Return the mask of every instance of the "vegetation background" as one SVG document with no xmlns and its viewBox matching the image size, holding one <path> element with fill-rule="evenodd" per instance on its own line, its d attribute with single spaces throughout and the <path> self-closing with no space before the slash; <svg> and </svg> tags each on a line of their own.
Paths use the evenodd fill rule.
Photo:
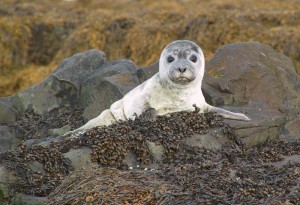
<svg viewBox="0 0 300 205">
<path fill-rule="evenodd" d="M 207 60 L 214 54 L 217 48 L 225 44 L 244 41 L 257 41 L 267 44 L 291 58 L 296 67 L 298 73 L 300 73 L 300 0 L 176 0 L 172 1 L 166 0 L 155 1 L 151 0 L 80 0 L 74 1 L 68 0 L 1 0 L 0 9 L 0 96 L 9 96 L 41 81 L 57 67 L 61 60 L 76 53 L 85 51 L 89 49 L 98 49 L 104 51 L 109 59 L 131 59 L 139 66 L 150 65 L 158 60 L 161 50 L 170 42 L 177 39 L 188 39 L 196 42 L 202 47 Z"/>
</svg>

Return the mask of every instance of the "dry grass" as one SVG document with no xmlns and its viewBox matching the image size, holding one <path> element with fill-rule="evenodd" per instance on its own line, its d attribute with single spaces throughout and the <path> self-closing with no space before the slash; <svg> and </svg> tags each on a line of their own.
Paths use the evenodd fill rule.
<svg viewBox="0 0 300 205">
<path fill-rule="evenodd" d="M 110 59 L 117 59 L 124 58 L 131 59 L 138 65 L 143 66 L 151 64 L 158 60 L 160 52 L 166 44 L 176 39 L 189 39 L 198 43 L 203 49 L 207 58 L 211 57 L 217 48 L 223 45 L 240 41 L 256 40 L 270 45 L 291 58 L 300 73 L 300 47 L 299 43 L 300 19 L 300 5 L 299 0 L 289 0 L 288 2 L 276 0 L 212 0 L 208 1 L 200 0 L 155 1 L 145 0 L 125 0 L 121 1 L 109 0 L 79 0 L 75 2 L 68 2 L 60 0 L 34 0 L 29 2 L 18 0 L 2 0 L 0 12 L 0 96 L 10 95 L 42 80 L 57 66 L 62 59 L 75 53 L 95 48 L 104 51 Z"/>
</svg>

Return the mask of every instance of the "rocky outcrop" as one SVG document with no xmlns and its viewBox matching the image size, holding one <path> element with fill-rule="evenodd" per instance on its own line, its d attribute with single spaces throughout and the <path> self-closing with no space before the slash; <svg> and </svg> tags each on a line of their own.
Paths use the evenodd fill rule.
<svg viewBox="0 0 300 205">
<path fill-rule="evenodd" d="M 29 105 L 33 107 L 34 112 L 39 114 L 43 114 L 47 112 L 50 112 L 54 109 L 64 106 L 68 106 L 73 105 L 77 103 L 79 97 L 80 85 L 83 79 L 89 75 L 95 70 L 100 68 L 106 62 L 106 58 L 104 53 L 96 50 L 91 50 L 84 53 L 79 53 L 70 58 L 65 59 L 53 73 L 41 83 L 37 85 L 32 87 L 24 92 L 17 94 L 22 107 L 26 109 Z"/>
<path fill-rule="evenodd" d="M 281 134 L 280 138 L 286 141 L 299 141 L 300 139 L 300 116 L 298 116 L 298 117 L 286 123 Z"/>
<path fill-rule="evenodd" d="M 205 78 L 205 82 L 210 89 L 214 91 L 210 101 L 213 102 L 219 102 L 219 106 L 226 105 L 232 105 L 242 107 L 242 111 L 246 113 L 252 120 L 249 122 L 242 122 L 230 121 L 229 123 L 237 130 L 241 137 L 244 137 L 246 142 L 250 144 L 257 144 L 269 139 L 278 138 L 285 123 L 299 115 L 300 107 L 300 78 L 297 74 L 291 61 L 285 56 L 280 54 L 270 47 L 256 42 L 249 42 L 245 43 L 237 43 L 224 46 L 218 49 L 214 57 L 207 65 L 207 74 L 214 76 Z M 230 110 L 240 110 L 239 108 L 233 107 L 226 107 Z M 232 99 L 228 104 L 228 98 Z"/>
<path fill-rule="evenodd" d="M 0 99 L 0 152 L 5 153 L 12 152 L 22 140 L 26 140 L 18 150 L 37 146 L 41 153 L 37 159 L 28 165 L 33 172 L 45 173 L 50 178 L 48 165 L 40 164 L 43 160 L 47 159 L 47 146 L 52 142 L 56 144 L 62 143 L 61 138 L 56 137 L 82 124 L 82 118 L 86 121 L 100 114 L 102 110 L 106 109 L 115 101 L 121 98 L 132 89 L 149 78 L 158 71 L 158 62 L 146 68 L 138 68 L 132 61 L 126 60 L 107 61 L 104 53 L 97 50 L 90 50 L 65 59 L 53 73 L 41 83 L 14 96 Z M 254 145 L 278 138 L 289 141 L 299 140 L 300 84 L 300 77 L 296 74 L 294 66 L 289 59 L 268 46 L 257 42 L 247 42 L 227 45 L 218 49 L 215 55 L 207 64 L 202 90 L 208 103 L 237 112 L 245 112 L 252 120 L 247 122 L 228 120 L 224 121 L 235 129 L 236 134 L 248 145 Z M 213 149 L 220 149 L 225 143 L 232 143 L 228 133 L 223 129 L 210 127 L 207 133 L 195 134 L 184 139 L 180 142 L 180 146 L 188 146 L 203 147 Z M 61 163 L 65 167 L 72 167 L 76 170 L 86 167 L 91 167 L 96 160 L 91 160 L 92 150 L 88 147 L 75 147 L 66 150 L 61 154 L 55 152 L 56 159 L 62 159 Z M 148 140 L 142 145 L 146 147 L 155 163 L 149 166 L 156 168 L 157 164 L 161 163 L 166 150 L 161 144 L 157 144 Z M 15 179 L 11 176 L 10 163 L 2 159 L 0 181 L 2 193 L 7 197 L 7 184 Z M 138 165 L 137 154 L 132 150 L 124 154 L 124 162 L 128 167 Z M 65 107 L 82 109 L 82 113 L 73 111 L 64 112 L 58 111 Z M 28 128 L 30 123 L 37 126 L 38 131 L 33 132 Z M 14 198 L 15 202 L 28 196 L 19 195 Z M 62 169 L 59 174 L 68 175 L 67 171 Z M 82 143 L 79 138 L 75 143 Z M 47 192 L 39 192 L 44 196 Z M 47 139 L 47 143 L 41 143 Z M 61 118 L 68 118 L 66 121 Z M 48 163 L 55 163 L 55 160 Z"/>
<path fill-rule="evenodd" d="M 126 60 L 116 60 L 108 62 L 95 72 L 90 74 L 87 79 L 83 80 L 81 86 L 79 101 L 79 106 L 84 109 L 83 116 L 86 121 L 97 116 L 104 110 L 108 108 L 111 104 L 124 96 L 128 92 L 139 84 L 139 80 L 136 74 L 136 67 L 132 61 Z"/>
<path fill-rule="evenodd" d="M 289 115 L 297 115 L 300 109 L 299 106 L 300 100 L 299 96 L 300 88 L 300 80 L 291 61 L 285 56 L 280 54 L 269 46 L 261 44 L 257 42 L 249 42 L 245 43 L 237 43 L 224 46 L 218 49 L 214 57 L 207 65 L 207 73 L 213 76 L 215 78 L 208 78 L 206 81 L 208 85 L 216 89 L 221 93 L 232 95 L 233 100 L 232 104 L 247 105 L 247 107 L 255 107 L 259 110 L 273 111 Z M 224 96 L 222 101 L 226 101 L 226 96 Z"/>
</svg>

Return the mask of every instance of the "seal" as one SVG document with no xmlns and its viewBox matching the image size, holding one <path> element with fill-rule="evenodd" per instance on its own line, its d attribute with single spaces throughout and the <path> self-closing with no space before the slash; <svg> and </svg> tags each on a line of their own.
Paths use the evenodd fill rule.
<svg viewBox="0 0 300 205">
<path fill-rule="evenodd" d="M 184 40 L 178 40 L 172 42 L 164 48 L 161 54 L 159 62 L 159 72 L 146 81 L 129 92 L 121 99 L 113 103 L 109 109 L 105 110 L 97 117 L 89 121 L 84 125 L 73 132 L 86 130 L 98 126 L 109 125 L 119 120 L 124 120 L 133 119 L 137 116 L 144 116 L 148 119 L 155 119 L 156 115 L 164 115 L 175 112 L 184 111 L 194 111 L 196 106 L 200 108 L 200 112 L 207 112 L 205 111 L 217 112 L 225 118 L 237 120 L 250 120 L 247 116 L 241 113 L 236 113 L 212 106 L 206 103 L 201 87 L 204 74 L 205 62 L 204 56 L 200 47 L 192 41 Z"/>
</svg>

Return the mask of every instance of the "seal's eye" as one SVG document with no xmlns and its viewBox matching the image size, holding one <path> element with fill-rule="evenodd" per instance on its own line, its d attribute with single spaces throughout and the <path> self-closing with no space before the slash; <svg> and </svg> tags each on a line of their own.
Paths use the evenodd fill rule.
<svg viewBox="0 0 300 205">
<path fill-rule="evenodd" d="M 191 61 L 195 63 L 197 62 L 197 57 L 194 55 L 193 54 L 190 58 Z"/>
<path fill-rule="evenodd" d="M 167 58 L 167 62 L 170 63 L 174 61 L 175 60 L 172 56 L 168 56 Z"/>
</svg>

